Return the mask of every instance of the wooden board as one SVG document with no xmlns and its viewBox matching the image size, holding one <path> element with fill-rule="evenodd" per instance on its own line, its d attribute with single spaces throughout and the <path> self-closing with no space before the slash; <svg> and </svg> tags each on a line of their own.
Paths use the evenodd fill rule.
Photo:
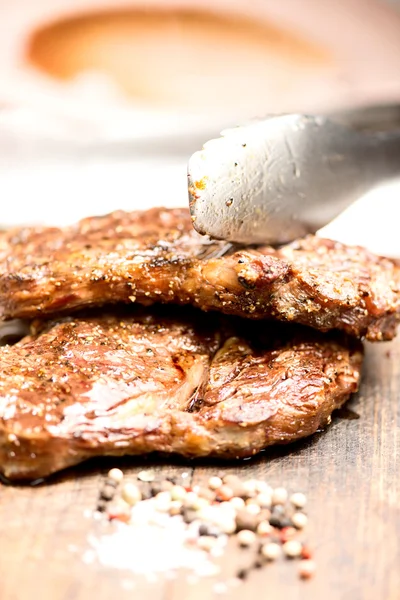
<svg viewBox="0 0 400 600">
<path fill-rule="evenodd" d="M 228 598 L 257 598 L 368 600 L 399 600 L 400 594 L 400 339 L 388 344 L 368 345 L 361 393 L 347 406 L 359 415 L 358 419 L 336 417 L 328 429 L 299 444 L 266 452 L 256 459 L 226 466 L 226 471 L 264 478 L 273 485 L 283 485 L 292 490 L 302 490 L 308 495 L 310 520 L 308 538 L 315 548 L 318 567 L 316 578 L 308 582 L 298 581 L 293 563 L 287 561 L 253 572 L 243 585 L 229 592 Z M 187 472 L 194 482 L 202 482 L 222 467 L 214 464 L 156 463 L 144 459 L 103 461 L 78 468 L 39 488 L 0 486 L 0 600 L 93 600 L 144 598 L 151 600 L 192 600 L 223 597 L 213 591 L 213 581 L 203 580 L 197 585 L 190 585 L 183 576 L 171 581 L 160 580 L 150 584 L 135 579 L 131 573 L 84 563 L 81 550 L 88 547 L 87 534 L 97 535 L 110 525 L 85 517 L 85 512 L 94 508 L 100 482 L 110 466 L 121 466 L 132 477 L 140 469 L 151 464 L 167 474 Z M 228 568 L 239 558 L 232 549 L 224 559 Z"/>
</svg>

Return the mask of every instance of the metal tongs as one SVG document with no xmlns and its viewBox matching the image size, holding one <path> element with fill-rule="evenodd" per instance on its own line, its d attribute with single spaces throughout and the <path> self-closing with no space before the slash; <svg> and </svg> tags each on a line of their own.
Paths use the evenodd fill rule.
<svg viewBox="0 0 400 600">
<path fill-rule="evenodd" d="M 327 116 L 308 116 L 297 114 L 277 116 L 246 126 L 224 131 L 222 137 L 207 142 L 201 150 L 191 156 L 188 166 L 188 182 L 190 210 L 195 229 L 214 238 L 249 244 L 281 244 L 317 230 L 326 225 L 357 199 L 379 184 L 400 175 L 400 109 L 396 107 L 386 107 Z"/>
</svg>

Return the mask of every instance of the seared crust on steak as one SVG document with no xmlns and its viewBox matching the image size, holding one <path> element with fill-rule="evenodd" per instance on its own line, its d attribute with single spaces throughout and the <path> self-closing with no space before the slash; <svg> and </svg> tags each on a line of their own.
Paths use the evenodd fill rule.
<svg viewBox="0 0 400 600">
<path fill-rule="evenodd" d="M 31 318 L 69 312 L 80 308 L 116 302 L 136 302 L 147 305 L 157 302 L 194 305 L 198 308 L 257 319 L 271 318 L 305 324 L 320 330 L 340 329 L 358 337 L 366 336 L 370 340 L 386 340 L 394 337 L 400 317 L 400 269 L 393 261 L 375 256 L 366 250 L 311 236 L 277 250 L 268 247 L 242 249 L 198 235 L 192 228 L 188 211 L 184 209 L 152 209 L 147 211 L 130 213 L 118 212 L 102 217 L 85 219 L 76 225 L 62 229 L 30 228 L 10 231 L 0 239 L 0 309 L 4 318 L 20 317 Z"/>
<path fill-rule="evenodd" d="M 141 454 L 158 451 L 189 456 L 247 457 L 272 444 L 286 443 L 311 434 L 327 423 L 333 410 L 343 404 L 358 387 L 362 358 L 361 343 L 334 334 L 323 335 L 305 328 L 269 322 L 257 323 L 213 318 L 194 311 L 178 316 L 160 309 L 151 311 L 130 309 L 119 314 L 82 316 L 62 319 L 50 324 L 39 323 L 36 331 L 16 345 L 0 348 L 0 469 L 9 479 L 20 480 L 42 477 L 97 455 Z"/>
</svg>

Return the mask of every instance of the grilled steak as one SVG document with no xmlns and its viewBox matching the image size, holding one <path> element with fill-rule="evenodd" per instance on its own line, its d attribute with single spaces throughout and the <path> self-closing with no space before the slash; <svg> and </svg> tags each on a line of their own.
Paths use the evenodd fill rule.
<svg viewBox="0 0 400 600">
<path fill-rule="evenodd" d="M 289 442 L 309 435 L 328 422 L 332 411 L 339 406 L 357 389 L 362 359 L 361 343 L 330 334 L 325 336 L 306 328 L 263 322 L 225 321 L 193 312 L 182 315 L 133 308 L 121 314 L 78 316 L 39 326 L 39 330 L 15 345 L 0 348 L 0 469 L 10 479 L 31 479 L 44 476 L 97 455 L 139 454 L 157 451 L 193 456 L 243 457 L 252 455 L 271 444 Z"/>
<path fill-rule="evenodd" d="M 191 304 L 205 310 L 211 310 L 258 319 L 267 318 L 298 322 L 325 331 L 336 328 L 359 337 L 364 336 L 371 340 L 391 339 L 395 334 L 400 315 L 400 269 L 393 261 L 378 257 L 361 248 L 352 247 L 315 237 L 309 237 L 277 250 L 267 247 L 252 249 L 237 249 L 226 243 L 213 241 L 196 233 L 192 228 L 188 212 L 183 209 L 153 209 L 148 211 L 130 213 L 118 212 L 102 217 L 86 219 L 74 226 L 62 229 L 38 228 L 14 230 L 0 237 L 0 286 L 1 310 L 4 318 L 45 316 L 88 306 L 97 306 L 112 302 L 136 302 L 147 305 L 156 302 Z"/>
</svg>

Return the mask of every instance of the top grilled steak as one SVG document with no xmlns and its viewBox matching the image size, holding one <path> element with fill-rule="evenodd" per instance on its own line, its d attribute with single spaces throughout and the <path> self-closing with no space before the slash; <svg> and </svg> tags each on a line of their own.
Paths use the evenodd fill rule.
<svg viewBox="0 0 400 600">
<path fill-rule="evenodd" d="M 288 442 L 311 434 L 328 422 L 331 412 L 338 407 L 357 389 L 362 359 L 362 348 L 359 342 L 302 328 L 270 323 L 219 322 L 193 311 L 186 316 L 169 315 L 162 311 L 132 310 L 123 314 L 81 316 L 61 319 L 13 346 L 0 348 L 0 468 L 7 477 L 14 479 L 32 479 L 44 476 L 95 455 L 139 454 L 154 451 L 175 452 L 188 456 L 250 456 L 271 444 Z"/>
<path fill-rule="evenodd" d="M 197 234 L 192 228 L 188 212 L 183 209 L 153 209 L 148 211 L 130 213 L 118 212 L 102 217 L 86 219 L 74 226 L 61 229 L 28 228 L 11 231 L 0 238 L 0 309 L 4 318 L 44 316 L 88 306 L 96 306 L 112 302 L 136 302 L 144 304 L 163 302 L 194 305 L 204 310 L 211 310 L 258 319 L 269 318 L 298 322 L 325 331 L 336 327 L 358 337 L 365 336 L 371 340 L 391 339 L 395 334 L 400 315 L 400 268 L 388 259 L 380 258 L 363 249 L 313 237 L 309 237 L 277 250 L 267 247 L 255 249 L 236 249 L 224 242 L 214 242 Z"/>
</svg>

